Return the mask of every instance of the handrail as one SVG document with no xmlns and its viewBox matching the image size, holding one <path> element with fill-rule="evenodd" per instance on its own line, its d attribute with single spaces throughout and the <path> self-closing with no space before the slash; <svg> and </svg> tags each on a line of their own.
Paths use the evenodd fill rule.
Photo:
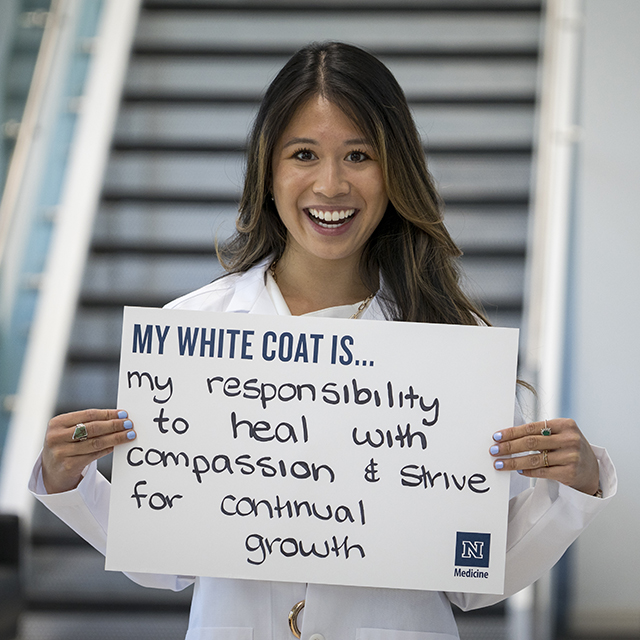
<svg viewBox="0 0 640 640">
<path fill-rule="evenodd" d="M 3 462 L 0 468 L 0 510 L 19 514 L 26 523 L 30 523 L 32 499 L 26 487 L 31 466 L 40 449 L 45 427 L 54 410 L 92 231 L 94 215 L 97 209 L 127 65 L 141 0 L 104 0 L 94 56 L 88 73 L 83 100 L 70 153 L 64 185 L 18 390 L 16 403 L 3 453 Z"/>
<path fill-rule="evenodd" d="M 548 0 L 540 103 L 533 211 L 527 269 L 528 283 L 525 367 L 538 392 L 541 417 L 555 417 L 562 413 L 562 401 L 564 346 L 572 180 L 574 161 L 574 149 L 579 133 L 576 110 L 577 86 L 582 19 L 580 11 L 582 0 Z"/>
<path fill-rule="evenodd" d="M 21 190 L 28 167 L 33 141 L 37 134 L 43 108 L 46 103 L 47 88 L 51 75 L 51 70 L 55 60 L 55 52 L 59 45 L 61 34 L 60 27 L 67 9 L 68 0 L 53 0 L 48 13 L 31 84 L 7 176 L 0 206 L 0 265 L 2 265 L 13 221 L 18 211 Z"/>
<path fill-rule="evenodd" d="M 4 441 L 26 344 L 23 325 L 31 319 L 31 305 L 41 266 L 35 264 L 38 259 L 43 259 L 50 234 L 51 225 L 39 205 L 45 198 L 44 185 L 52 186 L 46 179 L 52 161 L 60 162 L 53 154 L 61 142 L 56 142 L 57 123 L 63 116 L 65 107 L 64 102 L 71 61 L 76 55 L 75 47 L 83 0 L 56 0 L 47 14 L 47 20 L 36 62 L 35 72 L 25 108 L 22 127 L 9 170 L 8 182 L 3 201 L 3 251 L 0 266 L 0 336 L 2 405 L 0 409 L 0 444 Z M 29 242 L 37 237 L 42 241 L 39 255 L 26 254 Z M 35 269 L 36 273 L 24 273 L 28 269 Z"/>
<path fill-rule="evenodd" d="M 526 332 L 523 353 L 524 377 L 535 385 L 537 393 L 536 420 L 562 416 L 565 401 L 563 371 L 565 359 L 565 333 L 570 251 L 570 224 L 575 148 L 579 132 L 576 124 L 580 42 L 582 25 L 581 0 L 547 0 L 541 83 L 540 91 L 533 199 L 526 269 L 525 322 Z M 535 640 L 549 640 L 553 637 L 554 603 L 552 573 L 548 573 L 536 582 L 534 611 L 524 605 L 521 615 L 532 617 Z"/>
</svg>

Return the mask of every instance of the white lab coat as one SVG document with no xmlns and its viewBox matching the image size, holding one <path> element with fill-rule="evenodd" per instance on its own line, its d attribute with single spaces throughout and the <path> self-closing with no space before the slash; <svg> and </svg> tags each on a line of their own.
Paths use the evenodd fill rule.
<svg viewBox="0 0 640 640">
<path fill-rule="evenodd" d="M 450 606 L 451 601 L 465 610 L 490 605 L 532 583 L 552 566 L 616 492 L 617 481 L 614 467 L 604 449 L 593 447 L 599 462 L 603 499 L 586 495 L 554 481 L 538 480 L 534 488 L 528 488 L 528 479 L 513 473 L 509 511 L 505 596 L 382 589 L 145 574 L 129 574 L 133 580 L 146 586 L 179 590 L 195 582 L 187 640 L 293 640 L 287 621 L 290 608 L 304 598 L 307 603 L 300 617 L 302 640 L 454 640 L 459 637 Z M 41 479 L 41 463 L 38 459 L 29 486 L 39 500 L 101 552 L 105 554 L 110 485 L 97 471 L 95 462 L 86 469 L 84 478 L 76 489 L 62 494 L 46 495 Z M 278 310 L 265 285 L 266 261 L 246 273 L 227 276 L 170 303 L 167 308 L 192 309 L 238 313 L 276 314 Z M 384 315 L 375 297 L 361 318 L 384 320 Z"/>
</svg>

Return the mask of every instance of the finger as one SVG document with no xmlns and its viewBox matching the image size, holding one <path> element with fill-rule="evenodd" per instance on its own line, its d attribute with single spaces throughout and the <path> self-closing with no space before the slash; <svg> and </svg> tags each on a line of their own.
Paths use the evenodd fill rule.
<svg viewBox="0 0 640 640">
<path fill-rule="evenodd" d="M 58 460 L 68 457 L 77 459 L 90 453 L 94 459 L 106 454 L 107 450 L 125 442 L 132 440 L 136 437 L 132 421 L 128 419 L 126 411 L 108 410 L 89 410 L 58 416 L 53 419 L 45 438 L 45 450 L 50 452 Z M 83 417 L 87 422 L 77 423 L 72 422 Z M 89 421 L 89 418 L 110 418 L 105 420 Z M 76 430 L 79 426 L 85 427 L 81 433 Z M 78 438 L 83 433 L 87 436 Z"/>
<path fill-rule="evenodd" d="M 508 428 L 494 433 L 493 438 L 495 442 L 501 442 L 514 440 L 523 437 L 533 435 L 541 435 L 546 438 L 551 434 L 556 435 L 568 432 L 579 432 L 577 425 L 572 419 L 557 418 L 555 419 L 543 420 L 524 424 Z"/>
<path fill-rule="evenodd" d="M 131 421 L 116 420 L 99 423 L 91 423 L 93 436 L 80 440 L 70 440 L 65 450 L 67 455 L 74 456 L 92 455 L 96 452 L 98 456 L 105 455 L 105 450 L 112 449 L 120 444 L 123 444 L 136 438 L 136 433 L 133 428 Z M 119 423 L 128 423 L 128 425 L 124 424 Z"/>
<path fill-rule="evenodd" d="M 494 467 L 499 470 L 520 471 L 528 471 L 554 467 L 555 469 L 566 468 L 575 468 L 579 461 L 579 456 L 573 451 L 563 449 L 554 451 L 550 450 L 544 450 L 537 452 L 533 452 L 529 455 L 497 460 L 494 463 Z"/>
<path fill-rule="evenodd" d="M 498 460 L 494 461 L 494 468 L 498 470 L 514 471 L 528 470 L 546 468 L 558 465 L 558 452 L 547 451 L 545 456 L 544 452 L 534 453 L 530 455 Z"/>
<path fill-rule="evenodd" d="M 489 451 L 492 456 L 504 456 L 532 451 L 551 450 L 561 449 L 566 439 L 561 434 L 549 436 L 535 435 L 527 435 L 514 440 L 508 440 L 505 442 L 501 442 L 494 444 L 490 447 Z"/>
<path fill-rule="evenodd" d="M 545 428 L 545 421 L 543 420 L 512 427 L 494 433 L 493 438 L 495 442 L 505 442 L 515 440 L 524 437 L 536 435 L 541 435 L 542 429 Z M 556 425 L 556 430 L 553 429 L 553 424 L 561 421 L 554 420 L 546 421 L 546 426 L 551 428 L 553 434 L 560 428 Z M 551 436 L 542 436 L 546 438 Z"/>
<path fill-rule="evenodd" d="M 133 424 L 131 420 L 127 418 L 118 418 L 116 419 L 83 423 L 79 423 L 65 430 L 65 440 L 76 443 L 88 439 L 98 438 L 102 436 L 123 431 L 129 431 L 133 428 Z"/>
<path fill-rule="evenodd" d="M 117 410 L 102 410 L 92 409 L 57 416 L 51 420 L 48 426 L 46 438 L 46 446 L 57 446 L 66 442 L 77 442 L 84 438 L 83 433 L 88 439 L 117 431 L 130 430 L 134 424 L 128 419 L 127 411 Z M 77 427 L 85 427 L 81 430 Z"/>
<path fill-rule="evenodd" d="M 570 486 L 575 478 L 574 468 L 569 465 L 564 465 L 554 464 L 549 466 L 543 466 L 536 468 L 519 470 L 518 473 L 529 478 L 543 478 L 551 480 L 555 480 L 563 484 Z M 587 491 L 588 493 L 593 494 L 596 489 L 594 489 L 593 492 Z"/>
<path fill-rule="evenodd" d="M 55 417 L 50 421 L 49 426 L 56 429 L 73 427 L 79 423 L 84 423 L 106 421 L 121 418 L 127 418 L 126 411 L 114 409 L 89 409 L 85 410 L 61 414 Z"/>
<path fill-rule="evenodd" d="M 555 449 L 562 447 L 564 442 L 563 437 L 573 432 L 579 432 L 577 426 L 573 420 L 565 419 L 553 419 L 528 423 L 510 428 L 494 433 L 493 440 L 500 445 L 498 450 L 491 448 L 492 455 L 506 455 L 512 453 L 519 453 L 532 450 Z"/>
<path fill-rule="evenodd" d="M 569 419 L 553 419 L 553 420 L 533 422 L 503 430 L 494 434 L 494 444 L 490 449 L 490 454 L 500 456 L 521 453 L 529 451 L 552 450 L 557 450 L 565 448 L 576 448 L 584 439 L 575 422 Z M 543 430 L 545 434 L 550 431 L 552 435 L 543 435 Z"/>
</svg>

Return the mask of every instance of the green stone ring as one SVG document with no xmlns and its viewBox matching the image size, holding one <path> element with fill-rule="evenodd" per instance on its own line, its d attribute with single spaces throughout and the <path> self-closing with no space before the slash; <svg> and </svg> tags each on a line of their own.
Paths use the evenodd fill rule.
<svg viewBox="0 0 640 640">
<path fill-rule="evenodd" d="M 86 426 L 82 423 L 78 423 L 75 427 L 72 437 L 72 441 L 82 441 L 88 439 L 88 434 Z"/>
<path fill-rule="evenodd" d="M 544 428 L 542 428 L 541 433 L 543 436 L 548 436 L 552 435 L 552 432 L 550 427 L 548 426 L 547 421 L 548 420 L 544 420 L 545 424 Z"/>
</svg>

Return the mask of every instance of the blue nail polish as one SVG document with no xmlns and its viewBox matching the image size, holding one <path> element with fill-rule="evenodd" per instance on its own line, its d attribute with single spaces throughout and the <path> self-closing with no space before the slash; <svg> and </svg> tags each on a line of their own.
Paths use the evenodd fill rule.
<svg viewBox="0 0 640 640">
<path fill-rule="evenodd" d="M 495 465 L 494 465 L 496 469 L 501 469 L 504 467 L 504 463 L 501 461 L 496 461 Z"/>
<path fill-rule="evenodd" d="M 136 437 L 136 433 L 133 431 L 129 431 L 127 434 L 127 438 L 131 440 L 135 438 Z"/>
<path fill-rule="evenodd" d="M 493 445 L 490 449 L 490 453 L 493 455 L 497 455 L 499 452 L 499 448 L 497 445 Z"/>
<path fill-rule="evenodd" d="M 123 425 L 125 430 L 131 429 L 133 426 L 131 421 L 126 419 Z"/>
<path fill-rule="evenodd" d="M 122 411 L 118 411 L 118 417 L 119 419 L 123 419 L 128 417 L 128 413 L 126 411 L 120 410 Z"/>
<path fill-rule="evenodd" d="M 522 470 L 518 470 L 517 472 L 522 475 L 524 474 L 524 471 Z"/>
<path fill-rule="evenodd" d="M 503 436 L 501 432 L 496 432 L 495 434 L 494 432 L 493 438 L 495 441 L 499 441 L 501 440 Z"/>
</svg>

